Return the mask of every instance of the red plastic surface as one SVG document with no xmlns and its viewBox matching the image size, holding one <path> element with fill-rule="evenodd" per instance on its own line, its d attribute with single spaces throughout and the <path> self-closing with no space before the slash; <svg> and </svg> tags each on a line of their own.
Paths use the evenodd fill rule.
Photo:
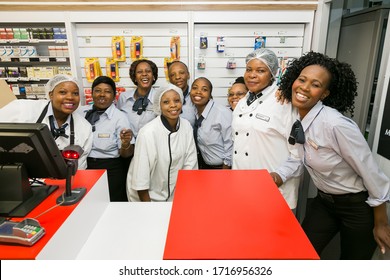
<svg viewBox="0 0 390 280">
<path fill-rule="evenodd" d="M 163 259 L 320 259 L 267 171 L 263 170 L 183 170 L 179 172 L 168 230 Z"/>
</svg>

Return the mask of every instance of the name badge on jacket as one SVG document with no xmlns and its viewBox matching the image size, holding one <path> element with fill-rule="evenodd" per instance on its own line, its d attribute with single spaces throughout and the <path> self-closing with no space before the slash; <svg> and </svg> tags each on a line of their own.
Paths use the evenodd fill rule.
<svg viewBox="0 0 390 280">
<path fill-rule="evenodd" d="M 98 136 L 98 138 L 110 138 L 110 134 L 108 133 L 99 133 Z"/>
<path fill-rule="evenodd" d="M 259 113 L 257 113 L 256 115 L 256 119 L 257 118 L 264 121 L 269 122 L 270 118 L 269 116 L 263 115 Z"/>
</svg>

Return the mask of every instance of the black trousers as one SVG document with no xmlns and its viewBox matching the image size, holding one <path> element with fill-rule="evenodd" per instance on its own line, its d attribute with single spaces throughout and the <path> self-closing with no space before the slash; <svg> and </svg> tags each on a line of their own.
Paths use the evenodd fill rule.
<svg viewBox="0 0 390 280">
<path fill-rule="evenodd" d="M 111 202 L 120 201 L 128 201 L 126 190 L 126 185 L 127 171 L 126 166 L 121 158 L 115 158 L 105 159 L 93 158 L 87 157 L 87 169 L 106 169 L 107 171 L 109 190 L 110 200 Z"/>
<path fill-rule="evenodd" d="M 368 196 L 368 192 L 361 192 L 356 194 L 336 195 L 330 195 L 319 191 L 317 195 L 307 209 L 307 213 L 302 224 L 303 229 L 319 255 L 336 234 L 340 231 L 340 244 L 341 254 L 340 259 L 352 260 L 357 259 L 362 260 L 371 259 L 374 252 L 377 246 L 373 234 L 374 222 L 373 209 L 365 202 Z"/>
<path fill-rule="evenodd" d="M 200 152 L 198 154 L 198 168 L 201 169 L 222 169 L 222 166 L 224 165 L 219 165 L 215 166 L 213 165 L 209 165 L 206 163 L 205 162 Z"/>
</svg>

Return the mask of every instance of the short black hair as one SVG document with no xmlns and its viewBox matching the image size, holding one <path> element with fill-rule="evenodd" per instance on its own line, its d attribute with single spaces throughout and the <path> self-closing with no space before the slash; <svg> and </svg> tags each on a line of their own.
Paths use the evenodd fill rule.
<svg viewBox="0 0 390 280">
<path fill-rule="evenodd" d="M 357 83 L 355 75 L 348 63 L 340 62 L 337 59 L 331 58 L 321 53 L 311 51 L 297 59 L 293 60 L 289 65 L 281 78 L 279 89 L 281 90 L 281 95 L 286 99 L 291 102 L 292 98 L 292 86 L 294 82 L 299 76 L 302 70 L 308 66 L 313 65 L 318 65 L 326 69 L 331 74 L 331 79 L 328 86 L 329 94 L 323 101 L 323 104 L 338 110 L 341 113 L 349 112 L 352 117 L 353 115 L 355 106 L 354 105 L 354 100 L 357 95 Z"/>
<path fill-rule="evenodd" d="M 152 61 L 147 59 L 140 59 L 135 61 L 131 64 L 129 71 L 129 75 L 134 85 L 138 86 L 136 79 L 136 69 L 139 64 L 143 62 L 145 62 L 149 64 L 152 70 L 152 72 L 154 79 L 152 83 L 153 86 L 156 82 L 158 78 L 158 68 L 156 64 Z"/>
<path fill-rule="evenodd" d="M 167 64 L 168 66 L 168 73 L 169 71 L 169 70 L 173 64 L 178 63 L 182 64 L 185 68 L 187 72 L 188 73 L 189 73 L 188 66 L 183 62 L 179 60 L 176 60 L 172 61 L 173 62 Z"/>
<path fill-rule="evenodd" d="M 116 94 L 116 85 L 112 78 L 111 78 L 107 76 L 99 76 L 93 81 L 92 86 L 92 92 L 96 86 L 102 83 L 104 83 L 110 85 L 114 93 L 114 97 Z"/>
<path fill-rule="evenodd" d="M 245 85 L 244 77 L 243 76 L 239 76 L 241 77 L 236 78 L 235 83 L 234 81 L 233 85 L 236 84 L 244 84 Z"/>
</svg>

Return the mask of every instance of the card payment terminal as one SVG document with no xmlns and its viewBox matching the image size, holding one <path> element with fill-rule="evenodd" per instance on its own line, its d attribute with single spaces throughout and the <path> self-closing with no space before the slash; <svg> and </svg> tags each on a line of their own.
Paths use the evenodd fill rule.
<svg viewBox="0 0 390 280">
<path fill-rule="evenodd" d="M 45 229 L 41 226 L 37 220 L 31 218 L 27 218 L 19 222 L 5 221 L 0 224 L 0 243 L 11 243 L 24 245 L 31 246 L 37 242 L 45 233 Z"/>
</svg>

